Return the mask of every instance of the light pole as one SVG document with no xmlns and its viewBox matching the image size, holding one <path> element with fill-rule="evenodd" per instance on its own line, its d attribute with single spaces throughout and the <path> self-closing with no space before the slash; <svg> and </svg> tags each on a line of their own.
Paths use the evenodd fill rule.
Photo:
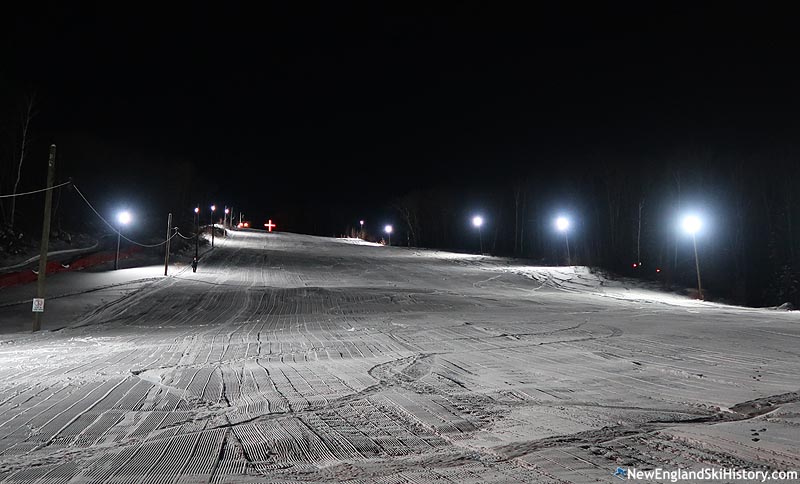
<svg viewBox="0 0 800 484">
<path fill-rule="evenodd" d="M 696 242 L 696 234 L 702 226 L 702 222 L 699 217 L 692 215 L 687 215 L 682 222 L 682 226 L 684 230 L 692 235 L 693 247 L 694 251 L 696 271 L 698 290 L 698 298 L 703 301 L 703 294 L 702 290 L 697 247 Z"/>
<path fill-rule="evenodd" d="M 483 253 L 481 228 L 483 224 L 483 220 L 481 216 L 474 216 L 472 219 L 472 225 L 478 229 L 479 237 L 479 242 L 480 254 L 482 255 Z"/>
<path fill-rule="evenodd" d="M 560 216 L 556 219 L 555 223 L 557 230 L 564 233 L 565 237 L 567 253 L 567 265 L 571 265 L 571 259 L 569 246 L 568 235 L 568 230 L 570 226 L 570 220 L 564 216 Z"/>
<path fill-rule="evenodd" d="M 225 206 L 224 212 L 223 227 L 226 227 L 226 225 L 228 222 L 228 216 L 230 212 L 230 210 L 226 207 Z"/>
<path fill-rule="evenodd" d="M 214 221 L 214 213 L 216 209 L 216 207 L 213 203 L 210 208 L 211 210 L 211 225 L 212 245 L 212 250 L 214 247 L 214 235 L 215 230 Z"/>
<path fill-rule="evenodd" d="M 116 252 L 114 266 L 114 270 L 117 270 L 119 265 L 119 253 L 120 249 L 121 229 L 123 225 L 127 225 L 131 220 L 131 214 L 127 211 L 123 211 L 118 214 L 117 218 L 118 224 L 117 231 L 118 235 Z"/>
<path fill-rule="evenodd" d="M 360 220 L 360 230 L 361 238 L 364 239 L 364 220 Z"/>
<path fill-rule="evenodd" d="M 384 229 L 388 236 L 388 245 L 391 246 L 391 235 L 393 231 L 393 229 L 392 225 L 386 225 Z"/>
<path fill-rule="evenodd" d="M 194 207 L 195 226 L 196 230 L 195 241 L 195 259 L 199 258 L 198 257 L 199 247 L 199 206 Z"/>
</svg>

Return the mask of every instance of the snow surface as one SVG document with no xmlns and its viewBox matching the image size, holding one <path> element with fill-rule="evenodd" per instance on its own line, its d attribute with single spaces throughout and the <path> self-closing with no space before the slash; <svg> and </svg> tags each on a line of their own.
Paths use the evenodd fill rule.
<svg viewBox="0 0 800 484">
<path fill-rule="evenodd" d="M 0 482 L 418 482 L 617 482 L 612 475 L 617 466 L 644 468 L 735 468 L 781 470 L 800 470 L 800 314 L 705 303 L 659 292 L 630 281 L 611 281 L 580 267 L 528 267 L 509 259 L 372 245 L 288 233 L 232 232 L 216 240 L 217 248 L 201 259 L 197 273 L 176 264 L 167 278 L 158 266 L 107 272 L 64 273 L 49 277 L 44 332 L 29 333 L 31 285 L 0 291 Z"/>
</svg>

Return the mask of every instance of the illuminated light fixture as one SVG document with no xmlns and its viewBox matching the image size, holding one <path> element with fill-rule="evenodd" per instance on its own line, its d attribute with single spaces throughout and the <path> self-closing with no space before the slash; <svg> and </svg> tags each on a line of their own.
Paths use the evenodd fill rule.
<svg viewBox="0 0 800 484">
<path fill-rule="evenodd" d="M 197 214 L 199 213 L 199 207 L 195 207 L 194 209 L 194 213 Z"/>
<path fill-rule="evenodd" d="M 472 222 L 473 226 L 480 228 L 483 224 L 483 218 L 480 216 L 475 216 L 472 218 Z"/>
<path fill-rule="evenodd" d="M 561 216 L 556 219 L 555 224 L 558 231 L 564 232 L 568 230 L 570 226 L 570 222 L 568 218 Z"/>
<path fill-rule="evenodd" d="M 127 225 L 132 219 L 131 213 L 127 211 L 123 211 L 118 214 L 117 218 L 119 223 L 123 225 Z"/>
<path fill-rule="evenodd" d="M 264 226 L 268 228 L 268 232 L 272 232 L 274 230 L 272 229 L 276 227 L 276 224 L 273 223 L 271 219 L 268 220 L 268 223 L 264 224 Z"/>
<path fill-rule="evenodd" d="M 682 225 L 683 230 L 692 235 L 696 234 L 702 227 L 702 222 L 700 218 L 694 215 L 689 215 L 683 218 Z"/>
<path fill-rule="evenodd" d="M 210 207 L 211 211 L 210 224 L 211 228 L 212 242 L 211 246 L 213 250 L 214 246 L 215 248 L 215 226 L 213 218 L 214 217 L 214 213 L 216 209 L 216 205 L 212 204 Z"/>
</svg>

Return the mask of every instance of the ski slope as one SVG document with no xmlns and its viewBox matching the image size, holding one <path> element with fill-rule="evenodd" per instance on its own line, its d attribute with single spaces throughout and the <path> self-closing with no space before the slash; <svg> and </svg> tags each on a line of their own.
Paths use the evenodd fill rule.
<svg viewBox="0 0 800 484">
<path fill-rule="evenodd" d="M 651 290 L 631 282 L 607 280 L 582 268 L 525 267 L 513 260 L 366 244 L 285 233 L 233 232 L 201 260 L 197 273 L 173 266 L 170 277 L 147 278 L 138 272 L 136 286 L 62 320 L 53 311 L 46 313 L 54 332 L 0 334 L 0 483 L 161 483 L 286 482 L 473 483 L 484 482 L 563 483 L 613 482 L 616 467 L 679 469 L 722 468 L 800 470 L 800 321 L 799 313 L 741 308 L 695 301 Z M 0 319 L 15 311 L 30 311 L 28 305 L 3 307 Z M 80 306 L 81 291 L 68 296 Z"/>
</svg>

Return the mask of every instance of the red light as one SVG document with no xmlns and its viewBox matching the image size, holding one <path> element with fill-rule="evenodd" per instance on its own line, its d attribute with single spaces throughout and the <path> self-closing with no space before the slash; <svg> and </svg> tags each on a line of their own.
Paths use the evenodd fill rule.
<svg viewBox="0 0 800 484">
<path fill-rule="evenodd" d="M 660 273 L 661 271 L 660 267 L 659 269 L 658 267 L 656 270 L 657 273 Z"/>
<path fill-rule="evenodd" d="M 636 268 L 638 266 L 637 263 L 633 263 L 632 266 L 634 268 Z"/>
<path fill-rule="evenodd" d="M 271 219 L 267 222 L 269 223 L 264 224 L 265 227 L 267 227 L 269 232 L 272 232 L 273 228 L 277 227 L 275 226 L 277 225 L 273 223 Z"/>
<path fill-rule="evenodd" d="M 249 227 L 249 223 L 245 222 L 244 221 L 243 225 L 245 228 Z"/>
</svg>

